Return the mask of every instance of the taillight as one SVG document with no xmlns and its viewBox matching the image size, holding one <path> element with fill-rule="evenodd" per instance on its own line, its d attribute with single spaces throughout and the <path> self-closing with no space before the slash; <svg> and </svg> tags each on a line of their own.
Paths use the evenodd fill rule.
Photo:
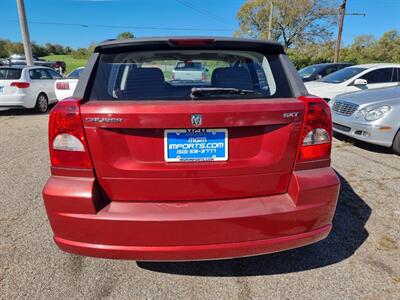
<svg viewBox="0 0 400 300">
<path fill-rule="evenodd" d="M 202 78 L 201 79 L 202 81 L 206 81 L 207 77 L 206 79 L 206 74 L 204 73 L 202 73 Z"/>
<path fill-rule="evenodd" d="M 57 82 L 56 84 L 56 88 L 59 90 L 69 90 L 70 88 L 69 83 L 67 82 Z"/>
<path fill-rule="evenodd" d="M 332 141 L 332 122 L 330 109 L 328 104 L 322 99 L 314 97 L 302 96 L 299 99 L 305 103 L 305 112 L 300 143 L 297 162 L 302 162 L 312 160 L 326 159 L 330 157 Z"/>
<path fill-rule="evenodd" d="M 83 126 L 80 113 L 80 99 L 69 98 L 58 103 L 52 110 L 49 117 L 49 142 L 51 165 L 54 167 L 88 169 L 92 168 L 92 164 L 89 153 Z"/>
<path fill-rule="evenodd" d="M 21 89 L 29 88 L 30 87 L 30 83 L 26 82 L 13 82 L 9 85 L 12 87 L 15 87 Z"/>
</svg>

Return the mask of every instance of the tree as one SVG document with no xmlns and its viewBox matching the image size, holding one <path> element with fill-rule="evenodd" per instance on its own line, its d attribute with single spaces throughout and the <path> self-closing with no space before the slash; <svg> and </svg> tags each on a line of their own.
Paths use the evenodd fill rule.
<svg viewBox="0 0 400 300">
<path fill-rule="evenodd" d="M 118 40 L 133 39 L 134 37 L 133 33 L 131 32 L 123 32 L 119 34 L 118 34 L 117 38 Z"/>
<path fill-rule="evenodd" d="M 256 38 L 266 39 L 268 34 L 268 28 L 270 7 L 271 1 L 273 4 L 272 33 L 272 39 L 281 42 L 286 50 L 293 45 L 299 45 L 309 43 L 325 42 L 332 38 L 332 27 L 337 21 L 338 11 L 333 0 L 247 0 L 247 2 L 242 6 L 237 14 L 240 28 L 236 35 L 243 36 L 248 36 Z"/>
</svg>

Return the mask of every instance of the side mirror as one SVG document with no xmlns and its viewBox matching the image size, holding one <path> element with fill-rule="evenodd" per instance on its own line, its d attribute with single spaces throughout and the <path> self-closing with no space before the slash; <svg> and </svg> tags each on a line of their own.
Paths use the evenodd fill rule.
<svg viewBox="0 0 400 300">
<path fill-rule="evenodd" d="M 323 76 L 321 74 L 317 74 L 315 77 L 315 80 L 318 80 L 322 78 Z"/>
<path fill-rule="evenodd" d="M 354 85 L 357 86 L 366 86 L 368 84 L 367 80 L 363 79 L 357 79 L 354 81 Z"/>
</svg>

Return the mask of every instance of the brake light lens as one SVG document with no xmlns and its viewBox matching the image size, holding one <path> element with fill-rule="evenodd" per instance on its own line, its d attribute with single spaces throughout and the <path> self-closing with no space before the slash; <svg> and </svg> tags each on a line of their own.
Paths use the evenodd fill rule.
<svg viewBox="0 0 400 300">
<path fill-rule="evenodd" d="M 305 114 L 303 124 L 301 139 L 301 143 L 298 154 L 297 162 L 313 160 L 325 159 L 330 157 L 332 142 L 332 122 L 330 108 L 328 104 L 322 99 L 314 97 L 303 96 L 299 98 L 305 103 Z"/>
<path fill-rule="evenodd" d="M 29 88 L 30 87 L 30 83 L 26 82 L 13 82 L 9 85 L 12 87 L 15 87 L 21 89 Z"/>
<path fill-rule="evenodd" d="M 212 39 L 170 39 L 169 41 L 172 45 L 177 46 L 205 46 L 210 44 L 214 42 L 216 40 Z"/>
<path fill-rule="evenodd" d="M 206 81 L 207 80 L 206 75 L 203 71 L 202 76 L 201 80 L 203 81 Z"/>
<path fill-rule="evenodd" d="M 51 165 L 54 167 L 84 169 L 92 169 L 92 164 L 89 153 L 80 113 L 80 109 L 81 99 L 68 98 L 58 103 L 51 112 L 49 118 L 49 142 Z"/>
<path fill-rule="evenodd" d="M 57 82 L 56 84 L 56 88 L 59 90 L 69 90 L 70 88 L 69 83 L 67 82 Z"/>
</svg>

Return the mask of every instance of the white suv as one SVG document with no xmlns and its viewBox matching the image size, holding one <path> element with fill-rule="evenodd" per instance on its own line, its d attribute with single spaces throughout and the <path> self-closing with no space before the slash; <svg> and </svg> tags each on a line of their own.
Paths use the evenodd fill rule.
<svg viewBox="0 0 400 300">
<path fill-rule="evenodd" d="M 390 64 L 378 63 L 376 64 L 368 64 L 351 66 L 330 74 L 317 81 L 306 82 L 305 85 L 309 93 L 325 99 L 327 101 L 337 96 L 337 95 L 347 93 L 370 89 L 395 86 L 399 84 L 400 80 L 400 64 Z"/>
<path fill-rule="evenodd" d="M 33 109 L 39 113 L 43 113 L 47 111 L 48 105 L 57 102 L 54 89 L 54 81 L 62 76 L 52 69 L 45 67 L 35 67 L 19 66 L 10 66 L 8 67 L 0 67 L 0 110 L 7 110 L 13 108 L 24 108 Z"/>
</svg>

